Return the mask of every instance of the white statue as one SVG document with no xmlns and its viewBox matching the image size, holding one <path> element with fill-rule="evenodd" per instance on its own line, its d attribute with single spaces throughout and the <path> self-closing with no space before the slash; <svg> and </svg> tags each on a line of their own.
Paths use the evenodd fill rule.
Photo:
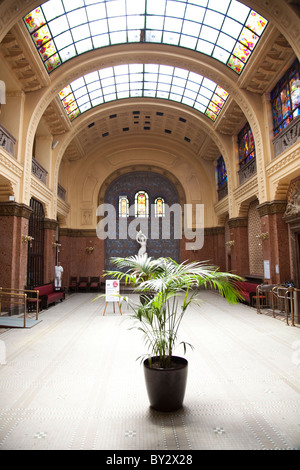
<svg viewBox="0 0 300 470">
<path fill-rule="evenodd" d="M 57 263 L 59 264 L 55 266 L 55 290 L 60 290 L 61 288 L 61 284 L 63 269 L 60 262 Z"/>
<path fill-rule="evenodd" d="M 136 238 L 136 240 L 141 246 L 138 252 L 138 255 L 141 256 L 147 256 L 146 249 L 147 237 L 143 234 L 141 230 L 137 233 Z"/>
</svg>

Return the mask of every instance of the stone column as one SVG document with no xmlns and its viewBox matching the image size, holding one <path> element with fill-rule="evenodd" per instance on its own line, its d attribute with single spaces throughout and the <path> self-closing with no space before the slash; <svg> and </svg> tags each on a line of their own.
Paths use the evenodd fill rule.
<svg viewBox="0 0 300 470">
<path fill-rule="evenodd" d="M 54 281 L 55 274 L 56 256 L 56 247 L 52 245 L 55 244 L 57 240 L 56 241 L 57 227 L 57 220 L 45 219 L 44 222 L 44 280 L 45 284 L 49 283 Z"/>
<path fill-rule="evenodd" d="M 228 224 L 230 232 L 230 240 L 233 242 L 231 248 L 231 271 L 236 274 L 243 276 L 249 273 L 249 260 L 248 237 L 248 218 L 240 217 L 229 219 Z"/>
<path fill-rule="evenodd" d="M 261 227 L 261 240 L 263 252 L 263 259 L 268 265 L 270 269 L 270 278 L 265 278 L 264 283 L 274 284 L 283 283 L 290 280 L 291 272 L 290 265 L 289 244 L 288 227 L 283 218 L 284 213 L 286 209 L 286 201 L 272 201 L 261 204 L 257 209 L 260 215 Z"/>
<path fill-rule="evenodd" d="M 27 275 L 28 242 L 22 241 L 22 237 L 28 235 L 28 230 L 29 220 L 32 209 L 25 205 L 12 202 L 0 202 L 0 237 L 1 241 L 0 254 L 0 287 L 22 289 L 26 286 Z"/>
</svg>

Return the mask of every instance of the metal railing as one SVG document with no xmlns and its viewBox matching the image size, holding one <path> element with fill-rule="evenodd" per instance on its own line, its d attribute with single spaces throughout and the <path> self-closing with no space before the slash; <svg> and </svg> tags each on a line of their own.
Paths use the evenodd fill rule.
<svg viewBox="0 0 300 470">
<path fill-rule="evenodd" d="M 0 314 L 1 316 L 2 308 L 2 304 L 13 305 L 24 305 L 24 328 L 26 327 L 27 313 L 27 309 L 30 303 L 36 303 L 36 320 L 38 320 L 39 310 L 39 303 L 40 299 L 38 290 L 29 290 L 9 288 L 4 288 L 0 287 Z M 23 297 L 23 302 L 21 301 Z"/>
<path fill-rule="evenodd" d="M 297 314 L 297 318 L 299 322 L 298 301 L 298 292 L 300 292 L 299 288 L 292 287 L 288 287 L 281 285 L 258 285 L 256 291 L 256 299 L 257 313 L 261 313 L 261 309 L 267 307 L 271 308 L 273 318 L 277 317 L 276 316 L 276 309 L 279 313 L 279 315 L 285 316 L 285 320 L 287 325 L 295 326 L 295 313 Z M 268 304 L 268 300 L 271 302 Z"/>
</svg>

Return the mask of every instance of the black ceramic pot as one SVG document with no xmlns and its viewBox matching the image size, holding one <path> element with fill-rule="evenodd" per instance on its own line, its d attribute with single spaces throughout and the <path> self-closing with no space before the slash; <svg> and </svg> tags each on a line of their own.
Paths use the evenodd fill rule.
<svg viewBox="0 0 300 470">
<path fill-rule="evenodd" d="M 185 394 L 188 369 L 188 361 L 182 357 L 172 356 L 172 367 L 167 369 L 163 369 L 155 367 L 150 367 L 148 358 L 144 362 L 144 371 L 146 386 L 151 407 L 158 411 L 164 411 L 166 412 L 175 411 L 182 407 Z M 152 364 L 155 364 L 155 358 L 152 358 Z"/>
</svg>

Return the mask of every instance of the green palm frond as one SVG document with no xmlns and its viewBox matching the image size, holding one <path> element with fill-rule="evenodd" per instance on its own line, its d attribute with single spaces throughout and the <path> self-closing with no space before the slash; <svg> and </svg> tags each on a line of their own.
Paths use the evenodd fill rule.
<svg viewBox="0 0 300 470">
<path fill-rule="evenodd" d="M 136 304 L 126 299 L 129 303 L 132 311 L 132 317 L 136 320 L 138 330 L 142 332 L 149 354 L 160 357 L 162 364 L 166 364 L 166 358 L 170 358 L 176 345 L 179 328 L 183 317 L 188 307 L 192 304 L 199 304 L 202 288 L 216 289 L 229 303 L 237 303 L 241 297 L 235 283 L 242 280 L 239 276 L 230 273 L 218 271 L 219 269 L 204 262 L 188 262 L 178 263 L 170 258 L 162 258 L 154 259 L 150 257 L 136 255 L 124 258 L 118 257 L 112 258 L 111 262 L 118 269 L 106 271 L 105 275 L 116 278 L 135 287 L 135 292 L 144 293 L 143 300 Z M 181 341 L 185 351 L 188 343 Z"/>
</svg>

